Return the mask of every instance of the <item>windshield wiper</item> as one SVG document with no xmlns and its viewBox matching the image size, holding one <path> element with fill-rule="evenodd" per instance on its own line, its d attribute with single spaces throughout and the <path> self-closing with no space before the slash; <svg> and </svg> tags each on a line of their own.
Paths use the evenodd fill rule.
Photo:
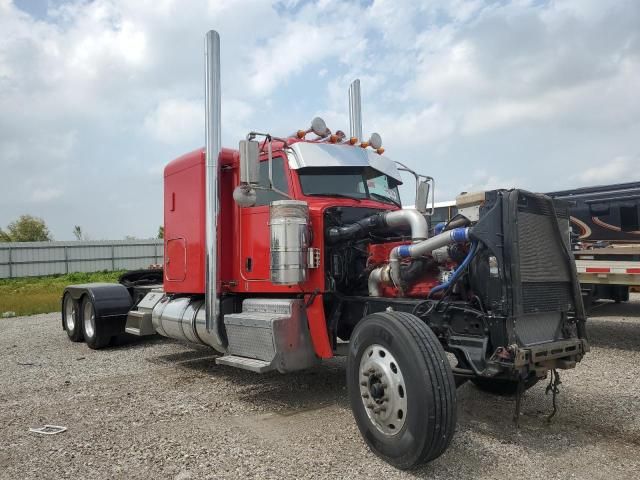
<svg viewBox="0 0 640 480">
<path fill-rule="evenodd" d="M 399 207 L 402 205 L 391 198 L 377 193 L 372 192 L 368 192 L 370 196 L 386 203 L 391 203 Z"/>
<path fill-rule="evenodd" d="M 333 193 L 305 193 L 306 196 L 326 196 L 352 199 L 361 202 L 362 198 L 340 193 L 335 193 L 331 192 Z"/>
</svg>

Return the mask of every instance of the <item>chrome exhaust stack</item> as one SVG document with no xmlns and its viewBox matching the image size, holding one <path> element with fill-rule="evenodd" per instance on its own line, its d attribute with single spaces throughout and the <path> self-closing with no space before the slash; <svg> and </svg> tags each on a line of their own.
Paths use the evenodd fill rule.
<svg viewBox="0 0 640 480">
<path fill-rule="evenodd" d="M 210 29 L 205 36 L 205 162 L 205 182 L 206 186 L 205 201 L 205 239 L 206 245 L 205 260 L 205 296 L 206 330 L 214 335 L 218 336 L 219 311 L 217 299 L 217 224 L 219 208 L 218 189 L 218 161 L 221 150 L 221 95 L 220 72 L 220 38 L 218 32 Z"/>
<path fill-rule="evenodd" d="M 360 83 L 360 79 L 355 79 L 351 84 L 349 88 L 349 106 L 350 128 L 350 137 L 359 139 L 357 141 L 363 141 L 362 132 L 362 117 L 361 104 Z"/>
</svg>

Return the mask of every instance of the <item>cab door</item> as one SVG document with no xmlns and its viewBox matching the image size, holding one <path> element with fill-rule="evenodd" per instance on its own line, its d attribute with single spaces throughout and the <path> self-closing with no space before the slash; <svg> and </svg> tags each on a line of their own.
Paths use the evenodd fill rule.
<svg viewBox="0 0 640 480">
<path fill-rule="evenodd" d="M 270 190 L 256 190 L 257 201 L 254 207 L 240 208 L 240 233 L 241 237 L 240 260 L 240 271 L 244 280 L 253 281 L 270 281 L 270 275 L 269 269 L 270 257 L 269 208 L 271 202 L 288 198 L 281 194 Z M 272 165 L 272 178 L 274 187 L 283 192 L 289 194 L 290 190 L 289 181 L 289 171 L 284 157 L 278 156 L 273 158 Z M 268 160 L 262 159 L 259 169 L 260 179 L 260 186 L 266 188 L 269 184 Z"/>
</svg>

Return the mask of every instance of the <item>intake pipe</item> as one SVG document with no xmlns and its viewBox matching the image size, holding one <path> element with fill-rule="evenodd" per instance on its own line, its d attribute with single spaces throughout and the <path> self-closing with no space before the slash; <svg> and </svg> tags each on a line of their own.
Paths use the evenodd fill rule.
<svg viewBox="0 0 640 480">
<path fill-rule="evenodd" d="M 209 333 L 219 336 L 219 315 L 217 297 L 217 226 L 219 208 L 218 189 L 218 161 L 221 150 L 221 96 L 220 73 L 220 38 L 218 32 L 210 29 L 205 36 L 205 181 L 206 188 L 205 199 L 205 241 L 206 245 L 205 266 L 205 301 L 206 329 Z"/>
<path fill-rule="evenodd" d="M 461 243 L 469 241 L 470 227 L 465 227 L 446 231 L 429 239 L 410 245 L 403 245 L 393 248 L 390 254 L 389 263 L 390 270 L 389 275 L 394 285 L 399 288 L 401 284 L 400 271 L 400 262 L 402 258 L 417 258 L 425 255 L 438 248 L 455 243 Z"/>
<path fill-rule="evenodd" d="M 388 266 L 384 266 L 376 268 L 370 272 L 368 279 L 368 288 L 369 296 L 376 297 L 382 296 L 381 287 L 382 283 L 389 283 L 390 279 L 388 277 Z"/>
<path fill-rule="evenodd" d="M 384 220 L 381 214 L 374 214 L 351 224 L 338 227 L 331 227 L 326 230 L 325 237 L 328 243 L 333 244 L 348 240 L 355 240 L 364 238 L 371 232 L 384 228 L 385 224 Z"/>
<path fill-rule="evenodd" d="M 371 232 L 385 228 L 396 228 L 409 226 L 411 230 L 411 238 L 414 243 L 422 241 L 428 238 L 428 225 L 423 215 L 416 210 L 412 209 L 403 209 L 394 211 L 383 212 L 372 215 L 349 225 L 338 227 L 332 227 L 327 230 L 325 235 L 328 242 L 332 244 L 347 240 L 355 240 L 366 237 Z"/>
<path fill-rule="evenodd" d="M 386 225 L 391 228 L 409 225 L 411 229 L 411 233 L 412 241 L 415 243 L 428 239 L 428 225 L 426 219 L 421 213 L 414 209 L 403 209 L 384 213 L 383 218 Z"/>
</svg>

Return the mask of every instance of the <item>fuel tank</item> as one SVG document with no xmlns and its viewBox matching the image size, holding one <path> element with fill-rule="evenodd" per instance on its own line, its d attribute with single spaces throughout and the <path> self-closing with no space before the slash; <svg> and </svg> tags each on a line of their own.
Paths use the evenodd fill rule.
<svg viewBox="0 0 640 480">
<path fill-rule="evenodd" d="M 200 297 L 185 296 L 172 298 L 166 294 L 155 306 L 152 312 L 152 323 L 156 332 L 166 337 L 197 344 L 207 345 L 222 353 L 226 352 L 225 344 L 220 334 L 209 332 L 206 327 L 206 317 L 204 299 Z"/>
</svg>

